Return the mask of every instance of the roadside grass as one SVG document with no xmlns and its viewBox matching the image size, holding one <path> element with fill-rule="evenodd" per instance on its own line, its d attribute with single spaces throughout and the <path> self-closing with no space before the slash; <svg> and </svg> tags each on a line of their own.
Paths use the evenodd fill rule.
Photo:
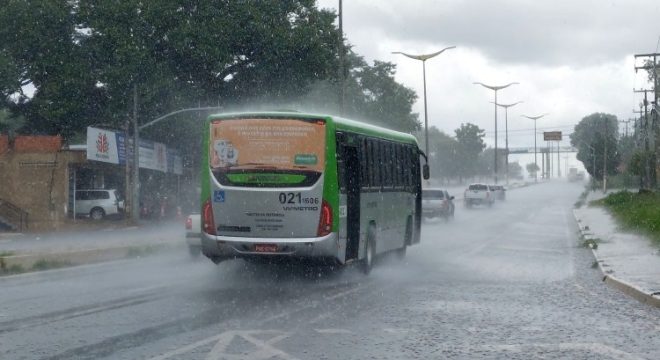
<svg viewBox="0 0 660 360">
<path fill-rule="evenodd" d="M 653 240 L 656 245 L 660 245 L 660 194 L 655 192 L 646 192 L 634 193 L 627 191 L 622 191 L 613 193 L 602 199 L 591 202 L 590 204 L 605 206 L 617 218 L 624 229 L 637 231 L 646 234 Z"/>
<path fill-rule="evenodd" d="M 24 271 L 23 267 L 19 265 L 15 264 L 10 266 L 7 265 L 4 258 L 7 257 L 12 256 L 15 254 L 13 252 L 5 251 L 4 252 L 0 252 L 0 275 L 6 275 L 20 273 Z"/>
<path fill-rule="evenodd" d="M 71 263 L 66 261 L 46 259 L 38 259 L 32 266 L 32 270 L 35 270 L 40 271 L 59 268 L 71 266 Z"/>
</svg>

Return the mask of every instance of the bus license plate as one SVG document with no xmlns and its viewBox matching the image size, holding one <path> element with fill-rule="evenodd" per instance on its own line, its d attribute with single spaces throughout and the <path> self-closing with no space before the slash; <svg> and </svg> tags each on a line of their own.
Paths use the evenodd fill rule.
<svg viewBox="0 0 660 360">
<path fill-rule="evenodd" d="M 278 248 L 276 244 L 256 244 L 254 247 L 255 252 L 277 252 Z"/>
</svg>

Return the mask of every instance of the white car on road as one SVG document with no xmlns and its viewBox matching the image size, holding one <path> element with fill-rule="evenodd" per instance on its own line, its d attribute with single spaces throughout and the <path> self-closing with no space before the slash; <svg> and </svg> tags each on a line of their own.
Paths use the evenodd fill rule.
<svg viewBox="0 0 660 360">
<path fill-rule="evenodd" d="M 475 205 L 486 205 L 490 207 L 494 203 L 495 199 L 495 195 L 490 189 L 489 185 L 476 183 L 478 184 L 472 184 L 465 190 L 464 195 L 464 200 L 465 206 L 469 208 Z"/>
<path fill-rule="evenodd" d="M 200 214 L 191 214 L 187 216 L 185 223 L 186 233 L 186 242 L 188 246 L 190 254 L 195 257 L 199 256 L 201 252 L 201 221 Z"/>
</svg>

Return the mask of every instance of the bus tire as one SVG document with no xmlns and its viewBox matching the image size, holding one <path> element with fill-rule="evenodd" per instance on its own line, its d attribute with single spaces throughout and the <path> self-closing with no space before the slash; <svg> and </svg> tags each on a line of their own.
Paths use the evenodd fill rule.
<svg viewBox="0 0 660 360">
<path fill-rule="evenodd" d="M 372 269 L 375 260 L 376 252 L 376 245 L 374 225 L 371 225 L 368 230 L 367 237 L 366 251 L 365 256 L 361 263 L 361 270 L 365 275 L 369 275 Z"/>
<path fill-rule="evenodd" d="M 201 254 L 201 247 L 195 246 L 189 246 L 188 248 L 190 256 L 193 258 L 198 258 Z"/>
<path fill-rule="evenodd" d="M 220 264 L 226 258 L 215 256 L 209 257 L 209 259 L 216 265 Z"/>
<path fill-rule="evenodd" d="M 404 243 L 402 247 L 394 251 L 398 260 L 402 260 L 406 257 L 407 246 L 412 244 L 413 232 L 412 221 L 412 217 L 409 216 L 407 219 L 404 238 Z"/>
</svg>

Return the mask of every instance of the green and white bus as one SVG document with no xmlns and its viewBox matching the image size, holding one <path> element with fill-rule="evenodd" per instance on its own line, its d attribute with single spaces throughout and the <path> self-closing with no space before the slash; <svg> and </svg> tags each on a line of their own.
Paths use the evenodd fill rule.
<svg viewBox="0 0 660 360">
<path fill-rule="evenodd" d="M 412 135 L 332 116 L 285 112 L 258 112 L 213 115 L 209 117 L 205 126 L 201 179 L 202 189 L 202 252 L 215 263 L 232 258 L 294 257 L 299 258 L 323 258 L 341 264 L 359 261 L 365 272 L 369 273 L 376 255 L 393 251 L 403 258 L 407 246 L 420 242 L 421 206 L 421 175 L 428 179 L 428 166 L 420 164 L 420 157 L 426 158 Z"/>
</svg>

